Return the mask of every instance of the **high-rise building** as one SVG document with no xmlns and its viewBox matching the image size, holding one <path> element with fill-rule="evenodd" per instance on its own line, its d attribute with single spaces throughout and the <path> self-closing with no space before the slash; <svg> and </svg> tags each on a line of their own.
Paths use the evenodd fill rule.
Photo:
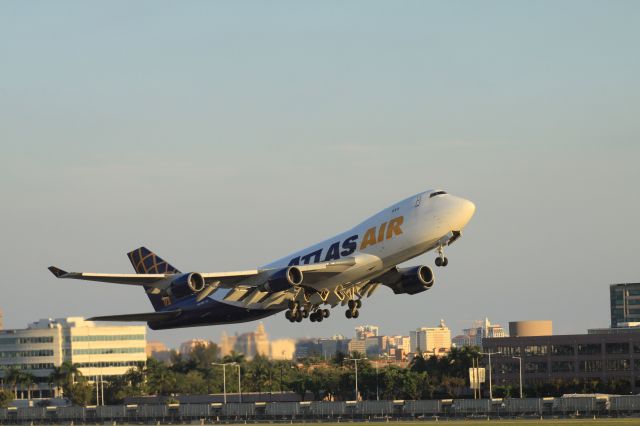
<svg viewBox="0 0 640 426">
<path fill-rule="evenodd" d="M 277 360 L 292 360 L 294 356 L 295 350 L 295 340 L 291 339 L 277 339 L 270 342 L 270 359 Z"/>
<path fill-rule="evenodd" d="M 235 344 L 237 339 L 237 335 L 231 336 L 227 335 L 226 331 L 223 330 L 221 336 L 219 346 L 220 352 L 220 356 L 223 357 L 230 355 L 235 349 Z"/>
<path fill-rule="evenodd" d="M 0 331 L 0 378 L 5 374 L 6 368 L 15 367 L 34 374 L 36 383 L 32 390 L 33 397 L 52 397 L 54 390 L 49 386 L 48 377 L 55 367 L 66 361 L 77 364 L 83 376 L 91 380 L 99 376 L 116 376 L 125 374 L 130 368 L 146 364 L 146 326 L 98 326 L 93 322 L 77 317 L 59 319 L 43 319 L 29 325 L 27 329 L 6 330 Z M 19 398 L 27 392 L 19 392 Z"/>
<path fill-rule="evenodd" d="M 361 340 L 363 340 L 368 337 L 375 337 L 379 335 L 379 328 L 378 326 L 368 325 L 362 325 L 364 326 L 359 326 L 355 328 L 356 335 L 356 339 Z"/>
<path fill-rule="evenodd" d="M 157 360 L 162 361 L 169 361 L 171 357 L 171 353 L 165 344 L 159 341 L 148 341 L 146 347 L 146 354 L 147 358 L 151 357 Z"/>
<path fill-rule="evenodd" d="M 640 283 L 623 283 L 621 284 L 614 284 L 610 285 L 610 298 L 611 328 L 619 327 L 623 323 L 630 323 L 640 321 Z"/>
<path fill-rule="evenodd" d="M 202 346 L 207 347 L 213 343 L 209 340 L 203 339 L 191 339 L 180 344 L 178 351 L 183 357 L 187 357 L 192 351 L 192 350 L 198 346 Z"/>
<path fill-rule="evenodd" d="M 305 358 L 322 356 L 322 349 L 320 344 L 317 339 L 301 339 L 296 342 L 295 349 L 295 358 L 299 360 L 305 359 Z"/>
<path fill-rule="evenodd" d="M 404 360 L 409 352 L 411 347 L 410 342 L 410 336 L 395 335 L 397 336 L 388 336 L 387 351 L 387 355 L 388 355 L 399 361 Z"/>
<path fill-rule="evenodd" d="M 364 339 L 353 339 L 349 341 L 348 346 L 348 351 L 350 356 L 353 356 L 354 352 L 362 356 L 366 356 L 366 340 Z"/>
<path fill-rule="evenodd" d="M 292 339 L 279 339 L 270 341 L 268 335 L 265 330 L 263 323 L 259 323 L 255 331 L 241 334 L 237 334 L 230 336 L 223 330 L 219 344 L 220 356 L 224 357 L 229 355 L 233 352 L 244 355 L 248 359 L 253 359 L 257 354 L 276 360 L 291 360 L 295 357 L 296 349 L 296 341 Z"/>
<path fill-rule="evenodd" d="M 323 358 L 328 359 L 334 357 L 338 353 L 348 354 L 349 350 L 348 349 L 349 339 L 347 339 L 341 335 L 335 335 L 330 338 L 319 339 L 319 343 L 321 347 L 321 354 Z"/>
<path fill-rule="evenodd" d="M 248 359 L 252 359 L 258 354 L 266 357 L 270 356 L 270 343 L 263 324 L 261 321 L 254 332 L 243 333 L 236 337 L 236 341 L 234 347 L 235 352 L 243 354 Z"/>
<path fill-rule="evenodd" d="M 452 340 L 452 342 L 455 347 L 474 346 L 482 347 L 482 339 L 487 338 L 493 338 L 506 337 L 507 334 L 502 326 L 498 324 L 492 324 L 486 317 L 484 321 L 474 321 L 472 327 L 463 330 L 463 334 L 455 336 Z"/>
<path fill-rule="evenodd" d="M 424 327 L 418 329 L 410 332 L 410 348 L 411 352 L 417 354 L 434 355 L 438 356 L 447 354 L 451 347 L 451 336 L 450 329 L 445 325 L 444 320 L 441 320 L 440 325 L 432 328 Z"/>
</svg>

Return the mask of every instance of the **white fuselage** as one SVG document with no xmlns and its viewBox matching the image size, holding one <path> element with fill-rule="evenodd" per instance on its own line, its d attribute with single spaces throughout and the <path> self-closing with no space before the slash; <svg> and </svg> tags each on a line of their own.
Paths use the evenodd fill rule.
<svg viewBox="0 0 640 426">
<path fill-rule="evenodd" d="M 474 215 L 475 207 L 472 202 L 446 193 L 429 197 L 437 191 L 426 191 L 396 203 L 372 216 L 349 230 L 319 243 L 265 265 L 264 269 L 323 262 L 351 256 L 355 257 L 357 264 L 345 271 L 313 286 L 319 288 L 330 288 L 339 284 L 368 280 L 401 263 L 420 255 L 441 245 L 441 240 L 452 231 L 460 231 Z M 335 256 L 339 246 L 339 257 Z"/>
<path fill-rule="evenodd" d="M 370 280 L 397 265 L 438 247 L 446 245 L 452 231 L 461 231 L 474 214 L 475 208 L 474 204 L 468 200 L 438 191 L 425 191 L 396 203 L 381 211 L 345 232 L 265 265 L 261 269 L 269 269 L 280 268 L 292 265 L 302 265 L 343 259 L 349 257 L 355 259 L 355 264 L 344 271 L 312 285 L 316 289 L 331 289 Z M 226 292 L 215 293 L 214 298 L 222 302 Z M 240 306 L 241 302 L 223 302 Z"/>
</svg>

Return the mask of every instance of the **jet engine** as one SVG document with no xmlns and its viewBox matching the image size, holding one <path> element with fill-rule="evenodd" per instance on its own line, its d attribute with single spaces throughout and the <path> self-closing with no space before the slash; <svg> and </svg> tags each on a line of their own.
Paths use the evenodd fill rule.
<svg viewBox="0 0 640 426">
<path fill-rule="evenodd" d="M 385 283 L 392 289 L 395 294 L 408 294 L 413 295 L 427 290 L 433 286 L 434 282 L 434 275 L 430 267 L 422 265 L 408 268 L 396 268 L 395 281 L 390 283 Z"/>
<path fill-rule="evenodd" d="M 303 274 L 301 270 L 295 266 L 292 266 L 278 270 L 271 275 L 265 283 L 261 285 L 261 290 L 272 293 L 283 291 L 295 286 L 301 285 L 303 281 Z"/>
<path fill-rule="evenodd" d="M 195 273 L 189 273 L 181 274 L 174 279 L 172 281 L 167 290 L 167 293 L 177 298 L 180 298 L 191 294 L 198 293 L 204 289 L 206 284 L 204 278 L 201 274 L 193 272 Z"/>
</svg>

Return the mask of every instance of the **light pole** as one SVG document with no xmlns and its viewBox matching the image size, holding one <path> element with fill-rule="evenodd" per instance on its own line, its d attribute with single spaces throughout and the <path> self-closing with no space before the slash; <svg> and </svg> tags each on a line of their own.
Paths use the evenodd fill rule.
<svg viewBox="0 0 640 426">
<path fill-rule="evenodd" d="M 241 382 L 241 367 L 239 363 L 234 363 L 232 364 L 236 364 L 236 365 L 238 369 L 238 381 L 239 399 L 240 404 L 242 401 Z"/>
<path fill-rule="evenodd" d="M 358 361 L 361 361 L 366 359 L 367 358 L 350 359 L 352 358 L 346 360 L 353 361 L 354 361 L 355 365 L 355 399 L 357 402 L 359 393 L 358 390 Z"/>
<path fill-rule="evenodd" d="M 493 399 L 492 388 L 492 372 L 491 355 L 500 354 L 500 352 L 480 352 L 481 355 L 488 355 L 489 365 L 489 396 L 491 400 Z"/>
<path fill-rule="evenodd" d="M 518 359 L 519 361 L 519 385 L 520 399 L 524 398 L 523 397 L 523 392 L 522 373 L 522 357 L 518 356 L 512 356 L 513 359 Z"/>
<path fill-rule="evenodd" d="M 231 363 L 218 363 L 212 362 L 212 365 L 216 365 L 224 367 L 223 368 L 223 400 L 225 404 L 227 403 L 226 382 L 226 365 L 233 365 L 237 364 L 235 362 Z M 239 384 L 240 386 L 240 382 L 239 380 Z"/>
</svg>

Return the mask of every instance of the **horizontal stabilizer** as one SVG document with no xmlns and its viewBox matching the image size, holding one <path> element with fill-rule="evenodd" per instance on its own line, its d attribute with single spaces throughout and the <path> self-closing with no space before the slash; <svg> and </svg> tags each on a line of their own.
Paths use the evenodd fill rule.
<svg viewBox="0 0 640 426">
<path fill-rule="evenodd" d="M 118 315 L 102 316 L 94 317 L 87 319 L 90 321 L 117 321 L 126 322 L 143 321 L 147 322 L 152 321 L 159 321 L 173 319 L 178 317 L 182 312 L 182 310 L 173 310 L 171 311 L 144 313 Z"/>
</svg>

